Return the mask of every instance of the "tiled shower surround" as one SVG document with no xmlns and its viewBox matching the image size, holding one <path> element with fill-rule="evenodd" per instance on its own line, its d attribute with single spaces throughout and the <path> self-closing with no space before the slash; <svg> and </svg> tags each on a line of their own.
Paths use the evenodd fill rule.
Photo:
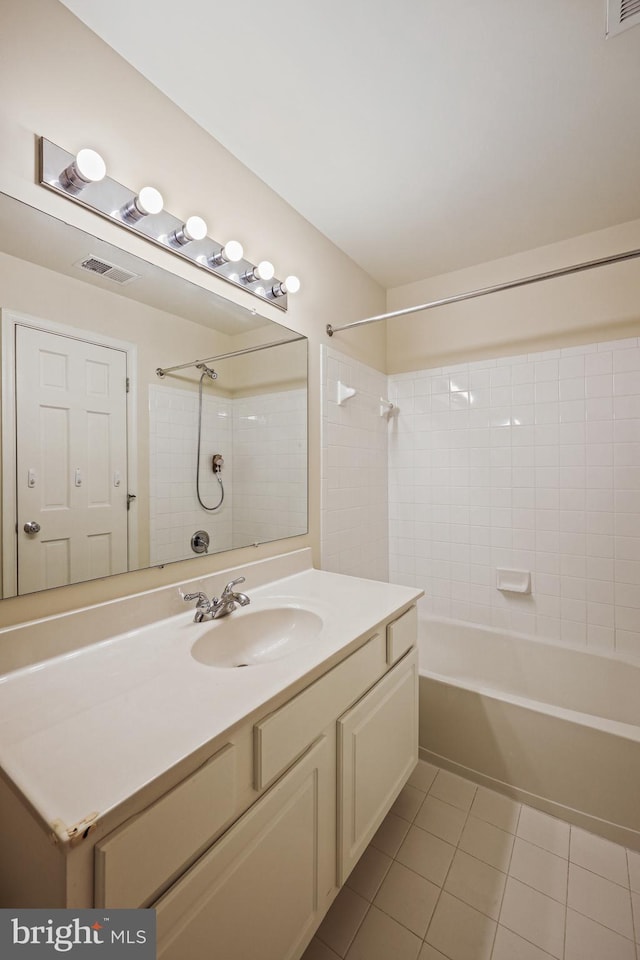
<svg viewBox="0 0 640 960">
<path fill-rule="evenodd" d="M 548 639 L 640 658 L 640 342 L 635 338 L 393 375 L 388 378 L 329 347 L 323 353 L 323 439 L 322 562 L 325 569 L 386 580 L 382 524 L 387 522 L 386 476 L 382 466 L 388 458 L 389 579 L 425 589 L 424 606 L 434 614 L 538 635 Z M 532 571 L 532 594 L 501 593 L 495 586 L 498 566 Z M 341 407 L 336 401 L 338 379 L 359 391 Z M 388 420 L 380 416 L 379 396 L 387 394 L 396 407 Z"/>
<path fill-rule="evenodd" d="M 198 409 L 198 392 L 152 385 L 149 389 L 150 475 L 150 564 L 195 556 L 190 545 L 192 535 L 199 529 L 205 529 L 210 535 L 211 552 L 232 548 L 233 465 L 232 444 L 232 402 L 228 398 L 203 395 L 201 477 L 201 497 L 206 504 L 215 506 L 220 496 L 220 487 L 211 470 L 211 456 L 219 452 L 225 460 L 222 476 L 226 496 L 219 510 L 209 514 L 199 506 L 196 496 L 195 479 Z"/>
<path fill-rule="evenodd" d="M 640 657 L 640 344 L 635 338 L 389 376 L 389 395 L 399 408 L 389 427 L 390 580 L 425 588 L 427 609 L 436 614 L 534 634 L 554 640 Z M 496 567 L 531 570 L 532 595 L 505 593 L 496 590 Z"/>
<path fill-rule="evenodd" d="M 289 528 L 297 533 L 306 528 L 306 389 L 295 389 L 232 399 L 204 394 L 203 399 L 200 487 L 202 499 L 208 505 L 216 505 L 220 497 L 220 487 L 211 469 L 212 454 L 219 453 L 225 458 L 222 474 L 224 497 L 221 507 L 213 512 L 206 511 L 198 504 L 195 488 L 198 406 L 198 392 L 151 385 L 149 391 L 150 467 L 150 564 L 195 556 L 189 542 L 198 529 L 207 530 L 211 540 L 210 551 L 214 552 L 286 535 Z"/>
</svg>

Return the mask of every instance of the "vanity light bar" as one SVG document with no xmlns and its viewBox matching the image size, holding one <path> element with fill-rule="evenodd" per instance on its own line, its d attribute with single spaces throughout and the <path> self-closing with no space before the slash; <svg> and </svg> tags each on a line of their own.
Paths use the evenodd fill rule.
<svg viewBox="0 0 640 960">
<path fill-rule="evenodd" d="M 287 294 L 296 292 L 300 285 L 297 277 L 288 276 L 284 282 L 275 278 L 273 265 L 265 260 L 256 265 L 245 259 L 242 245 L 233 239 L 221 244 L 207 236 L 207 225 L 201 217 L 193 215 L 183 221 L 164 210 L 162 194 L 153 187 L 145 186 L 137 193 L 106 175 L 106 165 L 98 153 L 86 148 L 73 155 L 45 138 L 40 138 L 40 183 L 118 225 L 183 258 L 200 268 L 225 280 L 284 311 L 288 305 Z"/>
</svg>

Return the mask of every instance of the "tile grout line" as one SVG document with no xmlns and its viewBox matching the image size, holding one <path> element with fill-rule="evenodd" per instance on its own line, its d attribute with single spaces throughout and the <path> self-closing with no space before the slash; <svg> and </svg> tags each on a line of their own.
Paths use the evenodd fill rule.
<svg viewBox="0 0 640 960">
<path fill-rule="evenodd" d="M 569 844 L 567 860 L 567 869 L 566 892 L 564 911 L 563 951 L 563 960 L 566 958 L 567 948 L 567 932 L 568 920 L 569 898 L 569 885 L 571 862 L 571 855 L 573 835 L 573 827 L 570 825 L 569 832 Z"/>
<path fill-rule="evenodd" d="M 514 826 L 514 840 L 512 846 L 506 873 L 506 878 L 499 907 L 495 933 L 491 953 L 492 958 L 495 950 L 495 942 L 497 935 L 498 926 L 501 926 L 500 921 L 508 880 L 510 876 L 510 871 L 513 858 L 513 853 L 515 846 L 515 841 L 518 835 L 517 832 L 521 817 L 523 804 L 519 802 L 519 807 L 517 820 Z"/>
<path fill-rule="evenodd" d="M 445 885 L 452 867 L 455 857 L 455 851 L 442 882 L 440 886 L 440 891 L 436 900 L 436 902 L 423 939 L 423 947 L 427 942 L 427 937 L 437 911 L 438 906 L 442 897 L 442 895 L 445 891 Z M 470 815 L 471 808 L 477 794 L 478 786 L 477 784 L 474 784 L 474 788 L 472 800 L 466 813 L 465 820 L 461 831 L 457 841 L 456 840 L 455 849 L 456 853 L 459 849 L 459 843 Z M 432 783 L 431 787 L 435 782 L 437 778 L 437 774 Z M 434 799 L 441 799 L 435 796 L 434 796 Z M 453 803 L 448 805 L 454 807 Z M 448 895 L 453 896 L 452 893 Z M 493 943 L 492 945 L 492 952 L 493 950 Z M 427 795 L 428 797 L 431 791 Z M 440 802 L 446 802 L 445 800 Z M 462 809 L 458 807 L 457 809 Z M 440 770 L 441 768 L 437 768 Z M 436 835 L 430 834 L 434 836 Z"/>
</svg>

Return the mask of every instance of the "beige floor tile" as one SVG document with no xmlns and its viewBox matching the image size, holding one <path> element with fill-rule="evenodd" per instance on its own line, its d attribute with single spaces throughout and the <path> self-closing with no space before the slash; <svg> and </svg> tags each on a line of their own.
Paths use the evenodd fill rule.
<svg viewBox="0 0 640 960">
<path fill-rule="evenodd" d="M 463 829 L 467 816 L 467 812 L 429 795 L 424 801 L 414 820 L 414 824 L 442 839 L 453 844 L 457 844 Z"/>
<path fill-rule="evenodd" d="M 371 841 L 372 846 L 391 857 L 395 857 L 408 831 L 410 826 L 409 822 L 399 817 L 392 813 L 388 813 L 383 822 Z"/>
<path fill-rule="evenodd" d="M 365 850 L 346 882 L 349 887 L 365 899 L 372 902 L 392 862 L 392 858 L 370 845 Z"/>
<path fill-rule="evenodd" d="M 421 951 L 417 960 L 450 960 L 441 953 L 427 943 L 424 943 Z"/>
<path fill-rule="evenodd" d="M 470 809 L 477 788 L 475 784 L 446 770 L 440 770 L 437 775 L 429 791 L 430 795 L 467 811 Z"/>
<path fill-rule="evenodd" d="M 497 920 L 500 910 L 507 875 L 461 850 L 457 850 L 447 877 L 444 889 L 451 894 L 491 918 Z"/>
<path fill-rule="evenodd" d="M 492 960 L 550 960 L 551 955 L 543 951 L 538 947 L 513 932 L 505 927 L 498 925 L 492 957 Z"/>
<path fill-rule="evenodd" d="M 572 825 L 571 829 L 570 852 L 570 860 L 582 867 L 623 886 L 628 886 L 629 880 L 626 851 L 624 847 L 585 831 Z"/>
<path fill-rule="evenodd" d="M 417 960 L 422 943 L 420 939 L 400 924 L 372 905 L 347 955 L 347 960 Z"/>
<path fill-rule="evenodd" d="M 509 875 L 532 887 L 540 892 L 566 904 L 567 894 L 568 868 L 568 861 L 516 836 L 509 871 Z"/>
<path fill-rule="evenodd" d="M 630 891 L 571 862 L 569 867 L 568 906 L 580 913 L 628 938 L 633 939 L 633 926 Z"/>
<path fill-rule="evenodd" d="M 522 804 L 512 799 L 492 790 L 479 786 L 473 801 L 470 812 L 479 819 L 483 820 L 508 832 L 515 834 Z"/>
<path fill-rule="evenodd" d="M 314 938 L 309 945 L 301 960 L 340 960 L 339 955 L 332 950 L 318 939 Z"/>
<path fill-rule="evenodd" d="M 386 876 L 374 901 L 374 905 L 423 939 L 440 893 L 440 888 L 400 863 L 394 862 Z"/>
<path fill-rule="evenodd" d="M 344 957 L 360 926 L 370 906 L 368 902 L 348 887 L 343 887 L 333 903 L 318 930 L 316 936 L 340 956 Z"/>
<path fill-rule="evenodd" d="M 490 824 L 480 820 L 470 815 L 465 825 L 459 844 L 459 848 L 507 874 L 514 840 L 514 836 Z"/>
<path fill-rule="evenodd" d="M 631 850 L 627 850 L 628 864 L 631 888 L 635 892 L 640 893 L 640 853 Z"/>
<path fill-rule="evenodd" d="M 635 948 L 633 942 L 624 938 L 619 934 L 568 908 L 567 912 L 566 933 L 565 960 L 636 960 Z"/>
<path fill-rule="evenodd" d="M 451 960 L 489 960 L 495 935 L 496 923 L 488 917 L 447 893 L 443 892 L 438 903 L 426 937 L 426 942 L 440 951 Z"/>
<path fill-rule="evenodd" d="M 565 910 L 563 905 L 509 876 L 507 882 L 500 917 L 500 924 L 511 930 L 558 959 L 563 957 Z"/>
<path fill-rule="evenodd" d="M 412 826 L 409 831 L 396 856 L 397 861 L 439 886 L 443 884 L 455 852 L 455 847 L 417 827 Z"/>
<path fill-rule="evenodd" d="M 406 783 L 390 810 L 392 813 L 408 821 L 413 821 L 425 798 L 426 792 L 418 789 Z"/>
<path fill-rule="evenodd" d="M 418 760 L 418 764 L 409 778 L 408 783 L 421 791 L 428 792 L 438 772 L 439 768 L 423 760 Z"/>
<path fill-rule="evenodd" d="M 640 944 L 640 894 L 632 892 L 631 896 L 632 900 L 632 909 L 634 921 L 635 940 Z"/>
<path fill-rule="evenodd" d="M 568 858 L 569 850 L 570 829 L 569 824 L 552 817 L 542 812 L 523 805 L 520 816 L 517 829 L 517 835 L 559 856 Z"/>
</svg>

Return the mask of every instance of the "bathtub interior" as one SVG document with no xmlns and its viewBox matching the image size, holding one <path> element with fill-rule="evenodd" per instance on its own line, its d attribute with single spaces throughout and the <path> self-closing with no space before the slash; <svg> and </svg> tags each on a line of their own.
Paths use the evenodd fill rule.
<svg viewBox="0 0 640 960">
<path fill-rule="evenodd" d="M 433 676 L 451 678 L 458 684 L 502 693 L 617 722 L 640 727 L 640 662 L 624 655 L 608 656 L 603 653 L 569 645 L 559 645 L 536 636 L 511 633 L 464 622 L 433 617 L 420 617 L 419 626 L 421 671 Z"/>
<path fill-rule="evenodd" d="M 614 841 L 640 851 L 640 725 L 637 720 L 640 689 L 640 670 L 637 664 L 569 648 L 563 649 L 535 638 L 492 630 L 465 623 L 430 618 L 420 621 L 420 747 L 421 757 Z M 552 703 L 553 698 L 564 697 L 562 708 Z M 606 719 L 602 721 L 594 710 L 600 710 Z"/>
</svg>

